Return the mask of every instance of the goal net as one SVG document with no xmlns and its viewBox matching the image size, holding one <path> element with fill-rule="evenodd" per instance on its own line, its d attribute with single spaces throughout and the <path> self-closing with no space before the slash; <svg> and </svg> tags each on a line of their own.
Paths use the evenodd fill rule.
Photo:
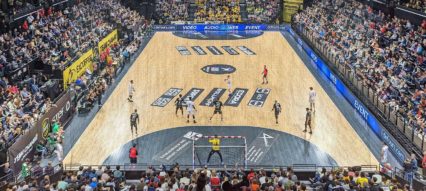
<svg viewBox="0 0 426 191">
<path fill-rule="evenodd" d="M 200 136 L 193 140 L 193 168 L 201 167 L 205 165 L 213 166 L 230 165 L 234 166 L 235 165 L 246 167 L 246 157 L 247 149 L 246 138 L 242 136 Z M 219 153 L 213 151 L 208 164 L 207 161 L 210 153 L 213 150 L 217 150 L 218 147 L 223 160 L 223 164 L 221 164 Z M 213 149 L 214 145 L 212 143 L 215 138 L 219 140 L 219 145 L 214 149 Z"/>
</svg>

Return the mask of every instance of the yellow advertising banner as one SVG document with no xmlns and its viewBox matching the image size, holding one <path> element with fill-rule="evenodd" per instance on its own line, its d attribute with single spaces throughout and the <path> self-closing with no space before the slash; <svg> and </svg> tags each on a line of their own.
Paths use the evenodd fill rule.
<svg viewBox="0 0 426 191">
<path fill-rule="evenodd" d="M 92 63 L 93 59 L 93 50 L 91 49 L 85 53 L 77 60 L 63 71 L 63 81 L 64 89 L 68 89 L 68 84 L 75 82 L 76 80 L 86 72 L 86 68 L 93 72 L 93 67 Z"/>
<path fill-rule="evenodd" d="M 100 41 L 99 40 L 98 47 L 99 55 L 100 55 L 109 47 L 113 44 L 118 43 L 118 32 L 116 28 L 115 30 L 114 30 L 104 38 Z"/>
</svg>

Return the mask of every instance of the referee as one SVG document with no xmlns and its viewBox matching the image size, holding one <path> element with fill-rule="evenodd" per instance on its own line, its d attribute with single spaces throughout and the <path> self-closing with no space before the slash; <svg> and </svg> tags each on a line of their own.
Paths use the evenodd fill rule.
<svg viewBox="0 0 426 191">
<path fill-rule="evenodd" d="M 224 164 L 223 161 L 222 155 L 220 151 L 220 140 L 217 135 L 214 135 L 214 138 L 209 139 L 210 144 L 211 142 L 212 148 L 212 149 L 209 154 L 207 160 L 207 164 L 208 164 L 212 155 L 216 153 L 219 155 L 222 166 Z"/>
</svg>

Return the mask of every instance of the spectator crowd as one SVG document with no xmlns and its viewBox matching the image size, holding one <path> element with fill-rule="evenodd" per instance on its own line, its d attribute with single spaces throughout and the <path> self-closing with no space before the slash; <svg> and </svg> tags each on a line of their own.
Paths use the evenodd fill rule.
<svg viewBox="0 0 426 191">
<path fill-rule="evenodd" d="M 194 14 L 195 19 L 194 20 L 195 22 L 216 21 L 223 21 L 227 23 L 237 23 L 242 22 L 242 17 L 241 19 L 239 0 L 196 0 L 195 2 L 197 6 L 197 10 Z"/>
<path fill-rule="evenodd" d="M 246 0 L 248 17 L 249 22 L 256 23 L 268 23 L 273 22 L 279 17 L 280 11 L 280 7 L 279 0 Z"/>
<path fill-rule="evenodd" d="M 398 3 L 402 6 L 403 6 L 420 11 L 426 14 L 426 1 L 422 0 L 400 0 L 396 2 Z"/>
<path fill-rule="evenodd" d="M 159 0 L 156 5 L 155 15 L 156 14 L 157 15 L 159 24 L 169 24 L 169 22 L 174 21 L 187 21 L 189 17 L 188 6 L 189 8 L 189 0 Z"/>
<path fill-rule="evenodd" d="M 140 176 L 141 178 L 138 182 L 126 183 L 124 173 L 118 165 L 113 169 L 109 166 L 100 166 L 96 169 L 91 167 L 86 168 L 82 167 L 75 171 L 67 171 L 62 174 L 59 181 L 51 181 L 48 173 L 53 170 L 50 165 L 44 169 L 36 165 L 32 168 L 32 172 L 37 174 L 32 176 L 32 178 L 17 185 L 12 184 L 8 185 L 8 190 L 32 190 L 36 189 L 45 190 L 84 190 L 88 191 L 97 190 L 101 191 L 106 190 L 112 191 L 116 190 L 143 191 L 206 191 L 219 190 L 230 191 L 239 190 L 262 191 L 303 191 L 315 189 L 318 190 L 368 190 L 372 191 L 389 190 L 402 190 L 406 191 L 410 190 L 409 185 L 402 185 L 395 179 L 391 179 L 377 172 L 369 173 L 360 171 L 355 168 L 328 170 L 320 167 L 313 177 L 306 181 L 301 181 L 291 167 L 276 169 L 268 171 L 261 169 L 257 170 L 251 169 L 247 171 L 238 168 L 230 169 L 225 168 L 220 170 L 210 169 L 206 167 L 193 170 L 181 170 L 178 164 L 167 170 L 163 165 L 156 169 L 150 165 Z"/>
<path fill-rule="evenodd" d="M 315 39 L 326 46 L 331 54 L 338 58 L 338 62 L 347 66 L 365 85 L 374 90 L 380 102 L 385 103 L 392 113 L 397 113 L 406 118 L 408 123 L 418 131 L 423 133 L 426 123 L 426 94 L 425 90 L 426 78 L 426 54 L 425 50 L 426 44 L 426 20 L 419 26 L 415 26 L 408 20 L 396 18 L 390 18 L 383 13 L 374 11 L 369 7 L 356 1 L 335 0 L 331 1 L 320 0 L 315 2 L 315 6 L 309 7 L 294 17 L 294 22 L 312 32 Z"/>
</svg>

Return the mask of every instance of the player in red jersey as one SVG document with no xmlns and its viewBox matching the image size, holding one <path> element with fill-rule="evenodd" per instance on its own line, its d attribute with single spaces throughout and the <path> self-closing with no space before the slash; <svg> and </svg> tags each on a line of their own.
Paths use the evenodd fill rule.
<svg viewBox="0 0 426 191">
<path fill-rule="evenodd" d="M 267 77 L 268 73 L 268 69 L 267 69 L 266 65 L 264 65 L 264 69 L 261 74 L 263 75 L 263 80 L 262 84 L 268 84 L 268 80 Z"/>
</svg>

